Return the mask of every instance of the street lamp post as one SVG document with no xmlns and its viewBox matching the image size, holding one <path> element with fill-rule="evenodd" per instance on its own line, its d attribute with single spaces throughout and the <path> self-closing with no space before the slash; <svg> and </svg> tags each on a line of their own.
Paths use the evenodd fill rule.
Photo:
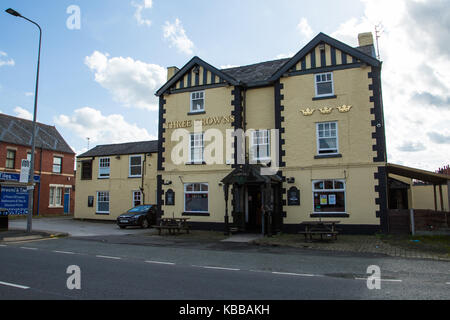
<svg viewBox="0 0 450 320">
<path fill-rule="evenodd" d="M 29 177 L 28 181 L 29 187 L 34 186 L 34 172 L 35 152 L 36 118 L 37 112 L 38 90 L 39 79 L 40 61 L 41 42 L 42 36 L 42 30 L 40 26 L 35 22 L 23 16 L 20 13 L 10 8 L 4 11 L 16 17 L 22 18 L 30 22 L 39 28 L 39 46 L 38 53 L 37 70 L 35 91 L 34 108 L 33 122 L 32 129 L 32 143 L 31 160 Z M 28 195 L 29 199 L 27 221 L 27 232 L 31 234 L 32 227 L 33 203 L 34 187 L 28 191 Z"/>
</svg>

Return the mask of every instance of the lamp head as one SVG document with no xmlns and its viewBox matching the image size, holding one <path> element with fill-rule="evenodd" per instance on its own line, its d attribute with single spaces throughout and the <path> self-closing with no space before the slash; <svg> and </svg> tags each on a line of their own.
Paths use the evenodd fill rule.
<svg viewBox="0 0 450 320">
<path fill-rule="evenodd" d="M 14 10 L 15 9 L 10 8 L 4 11 L 6 11 L 6 12 L 16 17 L 21 17 L 21 14 Z"/>
</svg>

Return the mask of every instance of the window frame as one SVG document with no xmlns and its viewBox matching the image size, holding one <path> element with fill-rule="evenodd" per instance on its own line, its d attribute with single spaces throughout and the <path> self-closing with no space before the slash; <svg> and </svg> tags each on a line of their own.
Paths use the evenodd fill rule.
<svg viewBox="0 0 450 320">
<path fill-rule="evenodd" d="M 333 72 L 326 72 L 324 73 L 320 73 L 314 74 L 315 97 L 317 98 L 333 96 L 335 95 L 334 81 Z M 318 83 L 328 83 L 326 82 L 331 82 L 331 88 L 332 92 L 331 93 L 323 94 L 318 94 Z M 331 80 L 329 81 L 322 81 L 318 82 L 317 80 L 317 76 L 321 76 L 323 75 L 328 76 L 326 75 L 331 75 Z"/>
<path fill-rule="evenodd" d="M 201 113 L 205 112 L 205 91 L 203 90 L 204 91 L 199 91 L 191 92 L 190 95 L 190 113 L 193 114 L 197 113 Z M 200 110 L 194 110 L 193 108 L 194 104 L 194 100 L 201 100 L 202 99 L 203 101 L 203 108 Z M 194 99 L 194 95 L 196 94 L 201 94 L 202 96 L 202 98 L 200 99 L 201 98 Z"/>
<path fill-rule="evenodd" d="M 339 138 L 338 121 L 330 121 L 328 122 L 317 122 L 316 125 L 316 141 L 317 149 L 316 151 L 318 156 L 337 155 L 339 154 Z M 319 132 L 319 127 L 320 125 L 324 125 L 327 124 L 335 124 L 336 128 L 335 129 L 336 133 L 335 137 L 330 136 L 331 137 L 320 137 Z M 335 149 L 321 149 L 320 146 L 320 139 L 332 139 L 330 138 L 335 138 L 336 140 L 336 151 L 334 152 L 329 152 L 321 153 L 321 151 L 333 150 Z"/>
<path fill-rule="evenodd" d="M 59 156 L 53 156 L 53 160 L 52 173 L 61 174 L 62 172 L 63 161 L 63 157 Z M 55 164 L 55 159 L 60 159 L 59 169 L 59 173 L 58 171 L 55 171 L 55 166 L 58 166 L 58 164 Z"/>
<path fill-rule="evenodd" d="M 6 155 L 5 168 L 8 169 L 16 169 L 16 165 L 17 151 L 12 149 L 7 149 Z M 10 152 L 14 154 L 13 158 L 8 157 L 8 156 Z M 12 167 L 9 167 L 8 165 L 8 161 L 12 161 Z"/>
<path fill-rule="evenodd" d="M 347 184 L 345 179 L 318 179 L 312 181 L 312 198 L 313 214 L 316 215 L 337 215 L 348 214 L 347 209 Z M 344 211 L 340 212 L 316 211 L 315 202 L 314 204 L 315 199 L 315 195 L 314 195 L 316 192 L 321 193 L 344 193 Z M 315 189 L 315 184 L 321 182 L 323 182 L 325 187 L 325 181 L 332 181 L 333 183 L 333 189 Z M 335 186 L 335 182 L 339 182 L 343 183 L 344 188 L 342 189 L 336 189 Z"/>
<path fill-rule="evenodd" d="M 189 159 L 189 164 L 203 164 L 204 162 L 205 140 L 204 142 L 204 133 L 190 133 L 189 136 L 189 156 L 188 161 Z M 200 160 L 196 159 L 195 160 L 192 158 L 193 154 L 193 149 L 198 149 L 201 148 L 201 158 Z M 201 140 L 202 144 L 201 147 L 197 147 L 193 146 L 193 142 L 192 138 L 194 137 L 194 145 L 195 143 L 195 136 L 201 136 Z"/>
<path fill-rule="evenodd" d="M 143 205 L 142 196 L 142 191 L 138 190 L 133 190 L 132 193 L 132 206 L 133 208 L 138 206 Z M 136 200 L 135 195 L 138 194 L 139 194 L 139 203 L 140 204 L 136 205 L 135 200 Z"/>
<path fill-rule="evenodd" d="M 81 180 L 92 180 L 93 166 L 93 161 L 91 160 L 82 160 L 81 163 Z M 85 164 L 89 164 L 89 175 L 85 174 L 87 167 L 85 170 Z"/>
<path fill-rule="evenodd" d="M 209 200 L 210 200 L 209 195 L 209 184 L 204 182 L 200 182 L 198 183 L 186 183 L 185 182 L 183 192 L 184 190 L 183 200 L 184 204 L 183 205 L 183 209 L 185 213 L 200 214 L 208 214 L 209 212 L 210 205 Z M 205 211 L 187 211 L 186 208 L 186 195 L 189 194 L 195 194 L 193 195 L 200 194 L 206 194 L 207 196 L 207 210 Z M 200 191 L 187 191 L 187 187 L 191 185 L 200 185 Z M 201 191 L 203 184 L 204 186 L 205 184 L 208 189 L 207 191 Z"/>
<path fill-rule="evenodd" d="M 109 179 L 111 175 L 111 158 L 109 157 L 100 157 L 98 163 L 98 179 Z M 102 172 L 101 174 L 102 168 L 105 168 L 107 167 L 102 167 L 102 160 L 108 160 L 108 176 L 102 176 Z M 102 169 L 104 170 L 106 169 Z"/>
<path fill-rule="evenodd" d="M 111 205 L 110 196 L 110 192 L 108 191 L 97 191 L 96 194 L 96 214 L 100 214 L 109 215 L 110 213 L 110 203 Z M 103 203 L 107 201 L 100 201 L 99 196 L 101 194 L 107 194 L 108 200 L 108 211 L 101 211 L 99 210 L 99 206 L 100 202 Z"/>
<path fill-rule="evenodd" d="M 252 160 L 258 162 L 266 161 L 270 161 L 271 159 L 271 130 L 267 129 L 262 129 L 260 130 L 252 130 L 251 133 L 251 141 L 250 145 L 251 155 Z M 260 150 L 261 150 L 260 146 L 267 146 L 267 156 L 265 157 L 261 157 L 260 154 Z M 261 144 L 257 143 L 257 144 L 253 143 L 255 142 L 255 137 L 257 140 L 266 138 L 267 139 L 267 143 Z M 257 138 L 256 135 L 265 132 L 266 136 L 264 137 L 258 136 Z M 256 153 L 255 155 L 254 149 L 256 146 Z"/>
<path fill-rule="evenodd" d="M 129 158 L 129 173 L 128 177 L 131 178 L 138 178 L 142 177 L 143 173 L 143 156 L 141 155 L 130 155 Z M 138 175 L 132 175 L 131 170 L 132 166 L 131 161 L 132 158 L 137 158 L 139 157 L 140 159 L 140 166 L 139 164 L 140 170 L 140 174 Z M 138 165 L 133 165 L 133 167 L 138 167 Z"/>
<path fill-rule="evenodd" d="M 49 208 L 62 208 L 63 206 L 63 196 L 64 186 L 56 185 L 50 185 L 49 188 Z M 59 203 L 57 202 L 58 196 L 58 190 L 60 190 L 59 195 Z M 52 192 L 53 189 L 53 194 Z"/>
</svg>

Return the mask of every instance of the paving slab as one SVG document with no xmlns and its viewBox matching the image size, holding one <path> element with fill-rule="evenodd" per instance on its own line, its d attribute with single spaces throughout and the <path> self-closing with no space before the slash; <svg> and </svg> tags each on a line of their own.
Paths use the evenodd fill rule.
<svg viewBox="0 0 450 320">
<path fill-rule="evenodd" d="M 226 242 L 245 243 L 249 243 L 258 239 L 263 238 L 263 236 L 258 234 L 235 234 L 237 235 L 233 235 L 230 237 L 221 241 L 222 242 Z"/>
</svg>

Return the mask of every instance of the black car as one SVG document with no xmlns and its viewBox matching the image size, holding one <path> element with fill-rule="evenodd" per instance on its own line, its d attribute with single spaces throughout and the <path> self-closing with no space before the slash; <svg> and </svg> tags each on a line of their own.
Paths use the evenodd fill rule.
<svg viewBox="0 0 450 320">
<path fill-rule="evenodd" d="M 156 224 L 156 205 L 140 205 L 129 210 L 125 213 L 121 215 L 117 218 L 117 225 L 122 229 L 128 226 L 139 226 L 142 228 L 148 228 L 152 225 Z"/>
</svg>

